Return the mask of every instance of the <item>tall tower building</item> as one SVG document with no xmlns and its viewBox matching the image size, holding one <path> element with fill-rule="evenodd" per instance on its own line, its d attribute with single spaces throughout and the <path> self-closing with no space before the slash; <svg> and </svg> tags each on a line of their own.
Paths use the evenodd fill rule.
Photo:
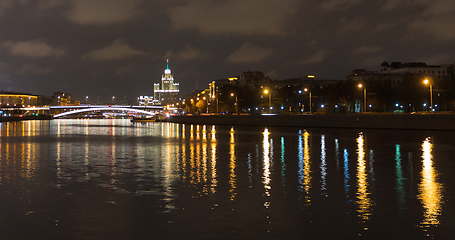
<svg viewBox="0 0 455 240">
<path fill-rule="evenodd" d="M 154 86 L 154 99 L 159 101 L 161 103 L 160 104 L 164 105 L 178 101 L 179 91 L 179 83 L 174 82 L 174 78 L 172 74 L 172 72 L 169 65 L 169 61 L 167 58 L 166 62 L 166 66 L 160 82 L 161 83 L 155 83 Z"/>
</svg>

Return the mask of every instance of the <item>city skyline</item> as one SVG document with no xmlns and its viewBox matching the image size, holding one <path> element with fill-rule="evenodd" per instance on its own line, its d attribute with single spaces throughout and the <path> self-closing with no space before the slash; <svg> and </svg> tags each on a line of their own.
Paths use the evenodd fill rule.
<svg viewBox="0 0 455 240">
<path fill-rule="evenodd" d="M 40 0 L 36 1 L 2 1 L 0 8 L 1 28 L 0 33 L 0 82 L 2 90 L 49 95 L 58 90 L 63 89 L 77 96 L 122 96 L 127 84 L 129 98 L 153 94 L 153 84 L 159 81 L 164 60 L 170 57 L 184 94 L 205 87 L 209 81 L 234 75 L 250 70 L 262 71 L 276 79 L 299 77 L 312 73 L 327 79 L 344 79 L 354 68 L 374 68 L 384 61 L 404 61 L 427 62 L 431 64 L 454 63 L 453 52 L 449 47 L 455 36 L 452 32 L 455 4 L 448 0 L 428 1 L 370 1 L 366 3 L 354 0 L 300 1 L 292 0 L 267 2 L 230 0 L 217 5 L 210 1 L 153 1 L 93 0 L 71 1 Z"/>
</svg>

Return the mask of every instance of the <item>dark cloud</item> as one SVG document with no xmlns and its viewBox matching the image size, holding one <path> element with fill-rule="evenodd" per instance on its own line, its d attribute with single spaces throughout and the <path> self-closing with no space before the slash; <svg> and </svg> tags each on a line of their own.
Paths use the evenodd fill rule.
<svg viewBox="0 0 455 240">
<path fill-rule="evenodd" d="M 6 48 L 10 54 L 15 56 L 34 57 L 51 57 L 49 56 L 58 57 L 62 56 L 66 53 L 63 49 L 51 46 L 43 41 L 37 40 L 32 40 L 28 41 L 21 41 L 15 42 L 11 41 L 7 41 L 2 44 L 4 48 Z"/>
<path fill-rule="evenodd" d="M 176 52 L 170 51 L 170 52 L 166 55 L 172 59 L 175 59 L 185 61 L 189 61 L 199 59 L 203 59 L 207 56 L 200 50 L 201 49 L 188 45 L 182 49 Z"/>
<path fill-rule="evenodd" d="M 269 0 L 265 1 L 251 0 L 226 0 L 222 1 L 204 0 L 189 0 L 184 4 L 170 8 L 169 12 L 172 25 L 176 30 L 185 29 L 194 29 L 202 33 L 209 34 L 237 34 L 250 35 L 254 34 L 265 35 L 280 35 L 285 33 L 287 20 L 289 16 L 294 14 L 298 0 Z"/>
<path fill-rule="evenodd" d="M 245 43 L 233 52 L 228 56 L 227 61 L 233 63 L 255 63 L 263 61 L 273 53 L 274 52 L 270 49 L 254 45 L 250 43 Z"/>
<path fill-rule="evenodd" d="M 158 0 L 151 1 L 139 0 L 0 0 L 0 82 L 3 89 L 31 91 L 36 93 L 49 94 L 58 89 L 65 89 L 77 95 L 107 96 L 126 95 L 133 99 L 138 95 L 152 95 L 153 83 L 160 79 L 166 57 L 170 58 L 175 78 L 182 83 L 185 92 L 204 87 L 209 80 L 234 75 L 247 70 L 261 70 L 277 78 L 296 77 L 312 72 L 324 78 L 343 78 L 354 68 L 375 67 L 384 60 L 425 61 L 432 63 L 446 63 L 455 61 L 452 43 L 455 38 L 455 2 L 451 0 L 373 0 L 369 1 L 353 0 Z"/>
<path fill-rule="evenodd" d="M 328 53 L 328 51 L 324 50 L 317 50 L 317 51 L 310 55 L 304 58 L 302 62 L 301 63 L 305 65 L 312 64 L 319 64 L 325 61 L 327 57 Z"/>
<path fill-rule="evenodd" d="M 111 24 L 116 23 L 123 22 L 136 16 L 140 13 L 139 6 L 142 0 L 70 0 L 70 9 L 68 14 L 68 18 L 73 22 L 78 24 L 101 25 Z"/>
<path fill-rule="evenodd" d="M 118 60 L 125 59 L 145 54 L 146 53 L 140 50 L 134 49 L 122 40 L 115 40 L 113 43 L 107 46 L 100 49 L 94 50 L 86 54 L 85 57 L 86 58 L 93 60 L 103 61 L 108 60 Z"/>
</svg>

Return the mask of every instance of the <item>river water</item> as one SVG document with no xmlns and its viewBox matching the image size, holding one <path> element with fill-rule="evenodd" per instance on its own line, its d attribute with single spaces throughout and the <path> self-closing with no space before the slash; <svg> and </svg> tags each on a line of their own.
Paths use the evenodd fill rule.
<svg viewBox="0 0 455 240">
<path fill-rule="evenodd" d="M 0 123 L 0 235 L 1 239 L 189 239 L 455 239 L 455 141 L 453 132 L 353 130 L 213 126 L 209 125 L 182 125 L 170 123 L 133 124 L 126 120 L 55 120 Z"/>
</svg>

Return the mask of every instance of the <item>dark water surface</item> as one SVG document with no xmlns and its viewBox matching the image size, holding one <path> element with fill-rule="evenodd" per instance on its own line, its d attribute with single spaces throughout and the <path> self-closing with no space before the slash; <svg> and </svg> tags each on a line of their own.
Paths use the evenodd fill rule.
<svg viewBox="0 0 455 240">
<path fill-rule="evenodd" d="M 0 124 L 0 239 L 265 239 L 455 239 L 455 132 L 339 130 L 333 129 L 262 128 L 191 125 L 164 123 L 132 124 L 126 120 L 52 120 Z"/>
</svg>

